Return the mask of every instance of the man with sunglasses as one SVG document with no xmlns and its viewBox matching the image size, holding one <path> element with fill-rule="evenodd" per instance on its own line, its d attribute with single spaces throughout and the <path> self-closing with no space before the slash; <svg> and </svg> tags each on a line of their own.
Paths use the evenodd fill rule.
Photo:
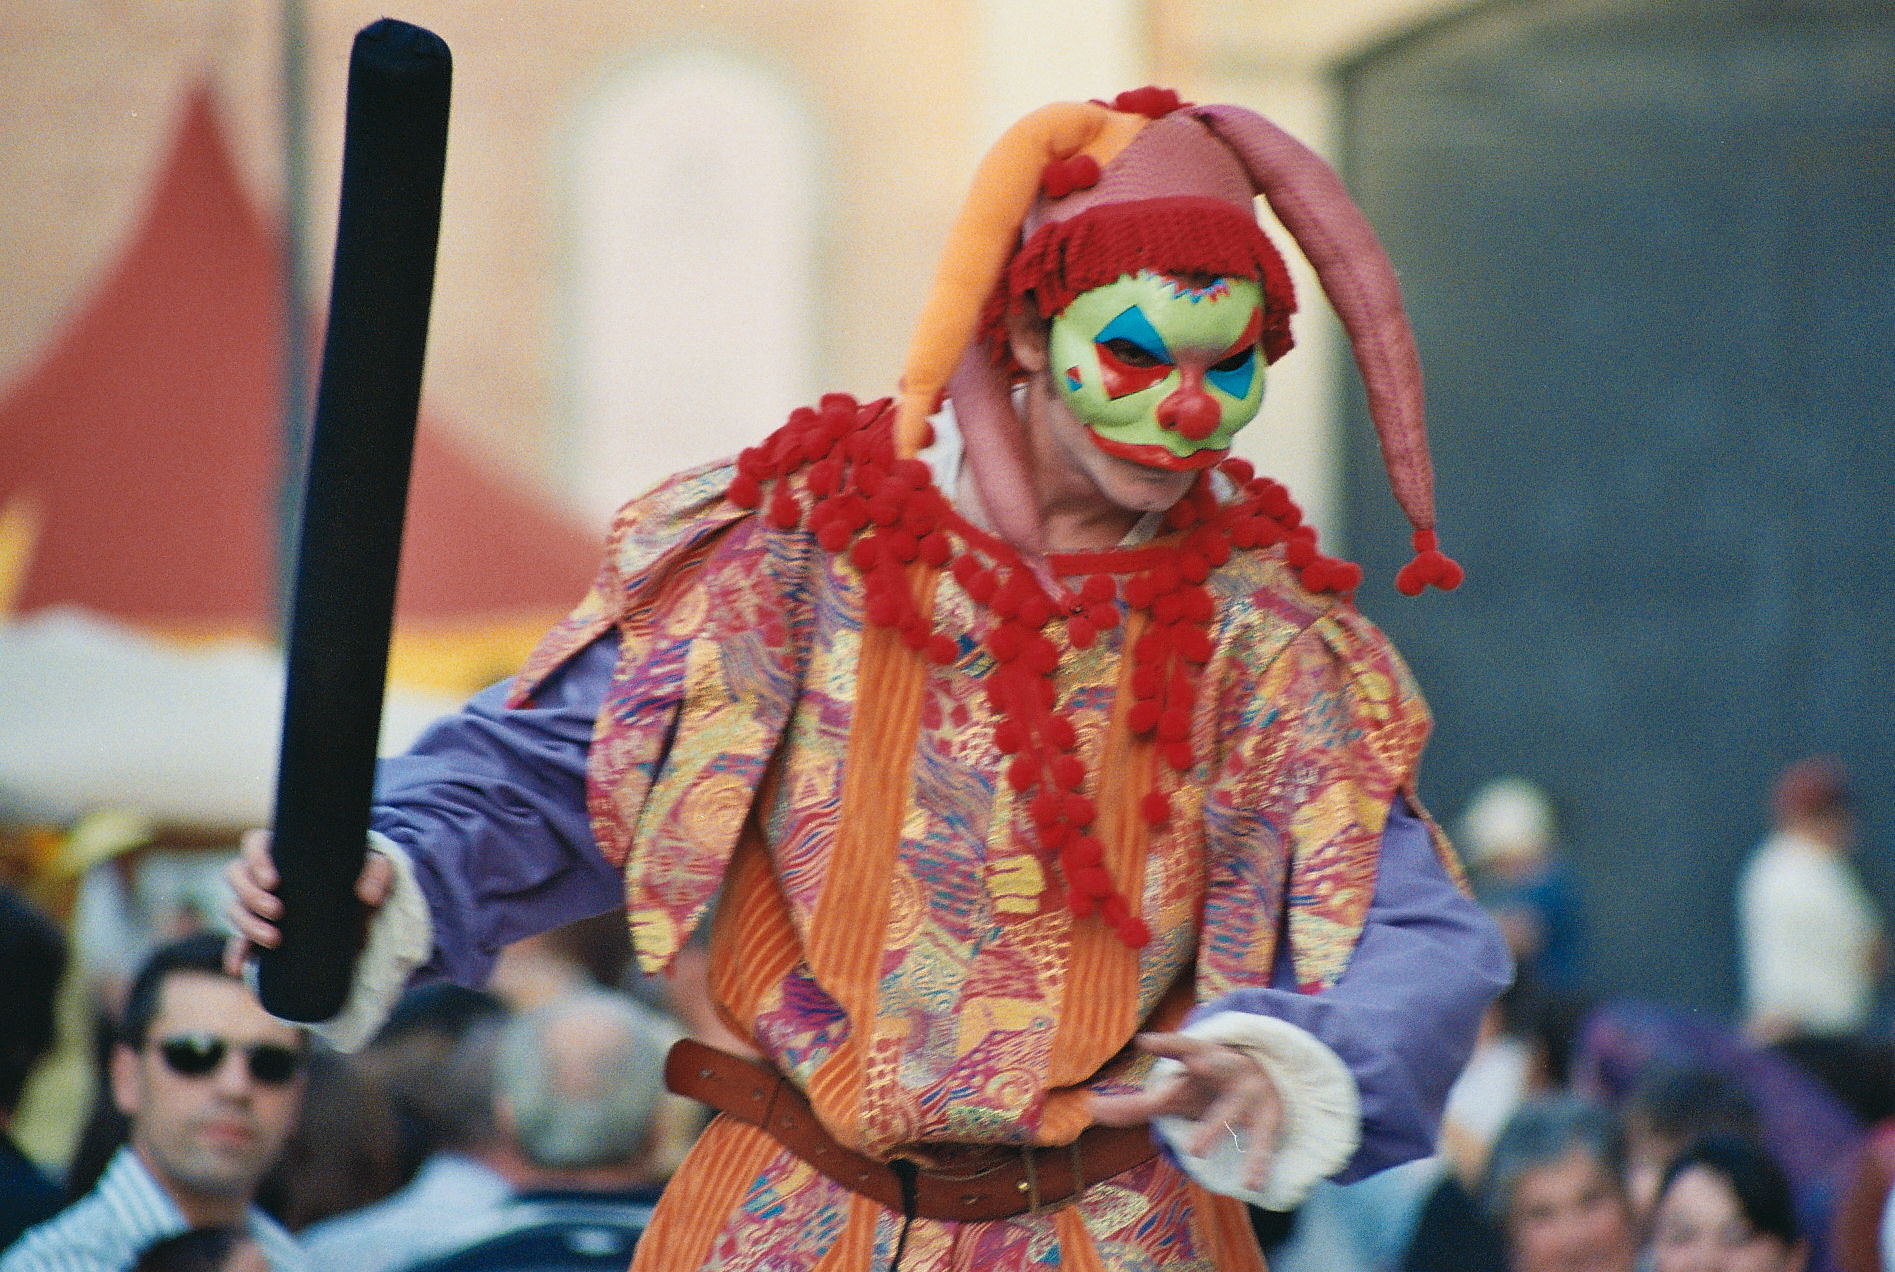
<svg viewBox="0 0 1895 1272">
<path fill-rule="evenodd" d="M 259 1182 L 279 1154 L 295 1122 L 302 1096 L 305 1041 L 300 1031 L 267 1015 L 244 984 L 222 970 L 222 940 L 205 933 L 163 946 L 150 957 L 133 982 L 109 1066 L 111 1097 L 129 1122 L 128 1139 L 91 1192 L 59 1215 L 29 1232 L 0 1261 L 0 1272 L 123 1272 L 150 1243 L 195 1228 L 243 1225 L 257 1238 L 275 1272 L 304 1272 L 304 1257 L 288 1233 L 253 1204 Z"/>
</svg>

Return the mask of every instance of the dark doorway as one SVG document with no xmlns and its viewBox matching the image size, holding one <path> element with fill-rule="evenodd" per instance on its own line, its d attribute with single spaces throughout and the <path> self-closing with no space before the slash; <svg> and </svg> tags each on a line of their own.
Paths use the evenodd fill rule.
<svg viewBox="0 0 1895 1272">
<path fill-rule="evenodd" d="M 1769 780 L 1785 760 L 1818 750 L 1843 756 L 1862 796 L 1865 877 L 1886 899 L 1895 840 L 1895 296 L 1895 6 L 1856 0 L 1552 0 L 1491 4 L 1377 50 L 1346 70 L 1346 173 L 1402 273 L 1426 367 L 1443 541 L 1470 571 L 1459 594 L 1407 602 L 1387 587 L 1408 536 L 1379 473 L 1358 392 L 1350 420 L 1349 542 L 1371 577 L 1361 599 L 1413 662 L 1439 717 L 1423 785 L 1436 811 L 1450 817 L 1484 778 L 1514 772 L 1543 781 L 1562 807 L 1589 911 L 1594 986 L 1722 1011 L 1736 1006 L 1732 897 L 1739 865 L 1763 832 Z"/>
</svg>

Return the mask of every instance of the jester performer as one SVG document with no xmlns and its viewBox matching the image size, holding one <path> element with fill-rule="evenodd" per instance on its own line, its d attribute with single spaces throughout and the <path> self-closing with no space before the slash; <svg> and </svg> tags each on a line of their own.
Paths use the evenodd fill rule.
<svg viewBox="0 0 1895 1272">
<path fill-rule="evenodd" d="M 678 475 L 624 508 L 594 588 L 512 681 L 479 696 L 382 769 L 370 860 L 357 888 L 377 913 L 340 1032 L 362 1037 L 411 971 L 478 984 L 507 942 L 623 904 L 641 967 L 660 973 L 707 922 L 714 1005 L 743 1054 L 682 1042 L 667 1069 L 673 1086 L 720 1109 L 672 1181 L 632 1266 L 649 1270 L 1262 1269 L 1244 1203 L 1287 1210 L 1321 1177 L 1350 1180 L 1431 1151 L 1439 1113 L 1487 1004 L 1511 974 L 1504 950 L 1415 795 L 1428 714 L 1403 663 L 1350 601 L 1360 570 L 1323 553 L 1285 490 L 1228 452 L 1260 406 L 1266 366 L 1290 348 L 1291 282 L 1254 214 L 1261 193 L 1309 257 L 1351 336 L 1396 492 L 1417 531 L 1400 590 L 1455 585 L 1460 570 L 1437 549 L 1415 352 L 1387 258 L 1329 167 L 1258 115 L 1146 88 L 1105 103 L 1050 105 L 1014 125 L 981 164 L 892 402 L 829 396 L 735 459 Z M 232 874 L 241 947 L 278 939 L 267 838 L 253 835 Z"/>
</svg>

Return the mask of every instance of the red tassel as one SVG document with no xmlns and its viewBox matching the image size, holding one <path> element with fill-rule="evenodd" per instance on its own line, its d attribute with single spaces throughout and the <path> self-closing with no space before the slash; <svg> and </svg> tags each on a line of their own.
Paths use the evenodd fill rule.
<svg viewBox="0 0 1895 1272">
<path fill-rule="evenodd" d="M 1069 755 L 1059 755 L 1052 761 L 1052 772 L 1058 785 L 1066 789 L 1076 789 L 1082 785 L 1085 776 L 1083 763 L 1075 756 Z"/>
<path fill-rule="evenodd" d="M 1050 160 L 1043 168 L 1041 182 L 1042 190 L 1049 199 L 1061 198 L 1079 189 L 1089 188 L 1096 185 L 1101 175 L 1100 166 L 1094 157 L 1082 154 L 1067 158 Z"/>
<path fill-rule="evenodd" d="M 1014 790 L 1023 792 L 1037 779 L 1039 768 L 1037 760 L 1029 754 L 1019 754 L 1011 761 L 1008 768 L 1008 781 Z"/>
<path fill-rule="evenodd" d="M 883 592 L 869 597 L 865 606 L 866 615 L 871 623 L 879 627 L 893 627 L 900 621 L 901 615 L 899 600 L 891 594 Z"/>
<path fill-rule="evenodd" d="M 740 471 L 727 489 L 726 496 L 736 506 L 752 511 L 759 506 L 762 498 L 761 486 L 755 477 Z"/>
<path fill-rule="evenodd" d="M 959 655 L 959 648 L 956 642 L 948 636 L 937 633 L 930 637 L 928 644 L 928 655 L 931 661 L 937 665 L 946 666 L 955 662 Z"/>
<path fill-rule="evenodd" d="M 1103 858 L 1103 849 L 1100 840 L 1093 836 L 1080 836 L 1066 846 L 1063 857 L 1069 868 L 1076 867 L 1081 868 L 1098 866 Z"/>
<path fill-rule="evenodd" d="M 1090 648 L 1096 642 L 1097 630 L 1088 617 L 1076 615 L 1067 619 L 1067 631 L 1069 639 L 1074 648 L 1082 650 Z"/>
<path fill-rule="evenodd" d="M 1165 744 L 1162 749 L 1167 762 L 1174 770 L 1187 771 L 1194 765 L 1195 758 L 1189 743 L 1184 741 L 1180 741 Z"/>
<path fill-rule="evenodd" d="M 1162 711 L 1158 721 L 1157 734 L 1160 741 L 1169 743 L 1182 741 L 1189 736 L 1190 721 L 1187 713 L 1177 707 Z"/>
<path fill-rule="evenodd" d="M 1171 812 L 1170 802 L 1167 796 L 1157 790 L 1146 794 L 1141 801 L 1141 813 L 1148 824 L 1154 826 L 1162 825 L 1169 819 Z"/>
<path fill-rule="evenodd" d="M 1110 601 L 1116 593 L 1116 586 L 1110 575 L 1094 574 L 1087 578 L 1081 588 L 1081 598 L 1087 605 L 1094 605 Z"/>
<path fill-rule="evenodd" d="M 1058 667 L 1059 656 L 1057 648 L 1043 636 L 1036 636 L 1027 642 L 1023 650 L 1020 662 L 1026 670 L 1037 676 L 1048 676 Z"/>
<path fill-rule="evenodd" d="M 1185 627 L 1178 632 L 1177 646 L 1180 656 L 1192 663 L 1203 664 L 1209 661 L 1214 651 L 1210 638 L 1202 629 L 1194 627 Z"/>
<path fill-rule="evenodd" d="M 1071 720 L 1063 716 L 1054 716 L 1047 721 L 1044 729 L 1046 738 L 1053 746 L 1062 750 L 1069 750 L 1076 745 L 1077 737 L 1076 729 Z M 1077 786 L 1079 778 L 1062 783 L 1069 786 Z M 1074 763 L 1079 764 L 1075 758 Z"/>
<path fill-rule="evenodd" d="M 1438 549 L 1436 535 L 1432 529 L 1416 529 L 1412 542 L 1417 555 L 1397 573 L 1396 590 L 1409 597 L 1419 596 L 1430 584 L 1444 591 L 1454 590 L 1464 579 L 1464 571 L 1460 565 Z"/>
<path fill-rule="evenodd" d="M 1126 113 L 1140 114 L 1152 119 L 1157 119 L 1184 106 L 1175 90 L 1153 86 L 1145 86 L 1140 88 L 1121 92 L 1112 103 L 1113 109 Z"/>
<path fill-rule="evenodd" d="M 1020 628 L 1011 623 L 1004 623 L 992 631 L 987 638 L 987 646 L 997 660 L 1004 664 L 1011 663 L 1020 656 L 1025 640 L 1025 635 Z"/>
<path fill-rule="evenodd" d="M 771 524 L 780 529 L 789 529 L 800 523 L 802 516 L 802 510 L 796 499 L 785 490 L 780 490 L 771 501 L 768 517 Z"/>
<path fill-rule="evenodd" d="M 1295 533 L 1290 536 L 1286 553 L 1286 558 L 1291 567 L 1300 571 L 1307 567 L 1316 559 L 1317 553 L 1315 537 L 1313 533 Z"/>
<path fill-rule="evenodd" d="M 1116 930 L 1122 942 L 1133 949 L 1141 949 L 1150 943 L 1151 935 L 1148 925 L 1140 918 L 1128 916 L 1124 923 L 1117 926 Z"/>
</svg>

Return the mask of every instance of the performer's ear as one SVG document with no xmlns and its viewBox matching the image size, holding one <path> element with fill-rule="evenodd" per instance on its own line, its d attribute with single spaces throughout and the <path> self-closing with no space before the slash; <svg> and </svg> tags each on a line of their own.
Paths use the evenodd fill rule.
<svg viewBox="0 0 1895 1272">
<path fill-rule="evenodd" d="M 1046 368 L 1048 361 L 1048 324 L 1040 315 L 1031 297 L 1026 297 L 1017 305 L 1007 308 L 1007 329 L 1010 349 L 1015 360 L 1028 374 L 1038 374 Z"/>
</svg>

